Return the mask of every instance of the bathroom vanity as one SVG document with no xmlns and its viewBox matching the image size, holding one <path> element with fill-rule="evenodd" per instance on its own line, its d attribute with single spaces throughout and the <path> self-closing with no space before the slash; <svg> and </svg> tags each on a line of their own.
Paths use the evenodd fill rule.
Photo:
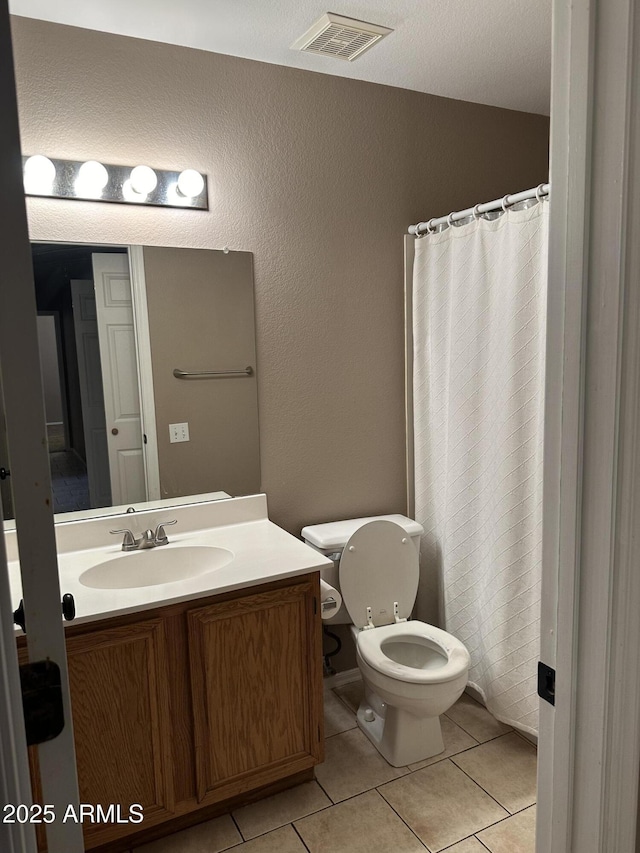
<svg viewBox="0 0 640 853">
<path fill-rule="evenodd" d="M 328 561 L 268 521 L 264 495 L 126 516 L 132 528 L 177 518 L 178 524 L 167 531 L 172 541 L 160 550 L 120 556 L 120 539 L 107 534 L 109 528 L 122 527 L 123 517 L 58 525 L 61 590 L 75 595 L 78 617 L 65 628 L 81 803 L 120 805 L 121 819 L 128 818 L 130 804 L 143 805 L 143 823 L 84 823 L 85 848 L 123 850 L 309 777 L 323 757 L 322 694 L 319 570 Z M 156 556 L 166 563 L 173 552 L 178 566 L 182 549 L 224 549 L 233 557 L 225 565 L 190 578 L 141 586 L 135 574 Z M 104 588 L 119 560 L 126 561 L 128 587 Z M 35 801 L 39 799 L 36 749 L 30 750 Z M 84 577 L 103 579 L 103 589 L 81 585 Z M 17 637 L 21 662 L 27 661 L 25 636 Z M 83 547 L 105 537 L 111 540 L 106 548 Z M 109 563 L 109 571 L 102 575 L 95 569 Z M 44 831 L 38 841 L 44 850 Z M 73 541 L 76 548 L 64 550 Z"/>
</svg>

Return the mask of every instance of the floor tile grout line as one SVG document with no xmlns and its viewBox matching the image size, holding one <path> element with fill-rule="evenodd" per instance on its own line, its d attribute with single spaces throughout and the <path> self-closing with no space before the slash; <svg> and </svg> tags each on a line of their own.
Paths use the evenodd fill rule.
<svg viewBox="0 0 640 853">
<path fill-rule="evenodd" d="M 286 826 L 291 825 L 299 836 L 300 834 L 295 825 L 295 821 L 300 821 L 340 805 L 372 791 L 376 791 L 381 796 L 384 801 L 416 837 L 425 848 L 430 851 L 430 848 L 417 836 L 415 832 L 402 816 L 386 798 L 379 788 L 392 782 L 396 781 L 396 779 L 381 783 L 380 786 L 367 789 L 344 799 L 334 802 L 326 791 L 317 779 L 315 779 L 317 784 L 330 801 L 327 805 L 280 825 L 276 827 L 272 827 L 249 838 L 245 838 L 237 822 L 231 813 L 228 813 L 239 832 L 242 840 L 228 849 L 232 849 L 243 844 L 265 836 Z M 478 830 L 475 832 L 481 832 L 497 825 L 535 806 L 536 802 L 524 807 L 516 812 L 510 813 L 501 819 Z M 475 836 L 475 833 L 455 842 L 452 846 Z M 495 800 L 487 791 L 474 780 L 469 777 L 477 786 Z M 405 777 L 411 774 L 405 774 L 405 776 L 396 777 L 398 779 L 407 778 Z M 305 844 L 305 849 L 309 850 L 301 836 L 302 843 Z M 445 853 L 448 848 L 444 848 L 442 853 Z M 505 808 L 499 802 L 500 808 Z M 469 776 L 463 770 L 462 772 Z M 450 759 L 442 759 L 444 761 Z"/>
<path fill-rule="evenodd" d="M 307 815 L 294 819 L 299 821 L 317 814 L 323 811 L 340 806 L 345 803 L 371 792 L 374 791 L 380 795 L 382 799 L 408 828 L 421 844 L 431 853 L 430 848 L 418 837 L 414 831 L 406 822 L 390 803 L 386 799 L 382 793 L 375 787 L 367 789 L 342 800 L 335 802 L 331 799 L 326 791 L 324 792 L 331 801 L 330 804 Z M 389 784 L 385 782 L 380 785 Z M 396 781 L 394 778 L 390 782 Z M 405 777 L 396 777 L 399 779 Z M 294 824 L 294 829 L 296 829 Z"/>
<path fill-rule="evenodd" d="M 522 813 L 528 810 L 537 806 L 537 799 L 535 802 L 523 808 L 518 810 L 510 816 L 514 816 Z"/>
<path fill-rule="evenodd" d="M 515 813 L 513 813 L 501 803 L 488 791 L 467 773 L 463 768 L 456 764 L 452 761 L 453 764 L 479 788 L 491 798 L 497 805 L 508 813 L 507 817 L 511 816 Z M 501 820 L 505 820 L 507 818 L 501 818 Z M 496 821 L 497 823 L 502 821 Z"/>
<path fill-rule="evenodd" d="M 507 732 L 503 732 L 497 735 L 491 737 L 485 740 L 479 741 L 477 737 L 475 736 L 467 729 L 460 723 L 450 717 L 445 713 L 444 715 L 453 723 L 463 730 L 466 734 L 473 738 L 476 742 L 480 746 L 495 740 L 508 734 L 515 732 L 514 728 L 510 728 Z"/>
<path fill-rule="evenodd" d="M 325 741 L 338 735 L 346 733 L 347 731 L 351 731 L 355 728 L 357 728 L 357 723 L 356 725 L 338 732 L 334 732 L 333 734 L 329 735 L 325 735 Z"/>
<path fill-rule="evenodd" d="M 405 769 L 407 772 L 395 778 L 399 779 L 429 768 L 449 760 L 471 780 L 476 785 L 501 807 L 511 815 L 518 812 L 512 813 L 474 779 L 452 760 L 456 757 L 470 751 L 491 741 L 487 741 L 483 743 L 477 743 L 476 745 L 444 757 L 432 763 L 413 770 L 407 765 L 396 769 Z M 371 788 L 370 787 L 335 802 L 332 797 L 319 781 L 316 776 L 316 781 L 334 806 L 344 801 L 345 802 L 371 790 L 377 790 L 375 783 Z M 380 786 L 395 781 L 395 779 L 391 779 L 386 782 L 379 783 Z M 354 729 L 350 729 L 336 734 L 345 734 Z M 490 740 L 495 740 L 499 737 L 504 737 L 508 732 Z M 531 804 L 517 811 L 523 810 L 535 804 Z M 338 736 L 334 734 L 332 737 Z"/>
<path fill-rule="evenodd" d="M 475 736 L 461 725 L 446 714 L 444 714 L 452 723 L 458 727 L 474 740 L 474 745 L 466 748 L 422 767 L 414 769 L 412 769 L 407 765 L 404 769 L 408 772 L 401 776 L 397 777 L 397 780 L 403 778 L 419 771 L 436 765 L 448 760 L 464 774 L 472 782 L 502 809 L 507 812 L 507 815 L 495 822 L 477 831 L 480 832 L 495 826 L 524 811 L 536 805 L 536 802 L 527 805 L 522 808 L 512 812 L 501 803 L 488 791 L 460 767 L 452 760 L 456 757 L 486 744 L 504 737 L 510 734 L 515 734 L 523 740 L 537 752 L 537 747 L 512 727 L 507 731 L 483 741 L 478 741 Z M 428 850 L 430 850 L 415 833 L 402 817 L 386 799 L 383 794 L 378 788 L 396 780 L 392 779 L 387 782 L 380 783 L 380 786 L 375 786 L 336 802 L 322 786 L 318 781 L 318 783 L 333 805 L 337 805 L 359 796 L 372 790 L 377 792 L 406 826 L 415 836 L 419 842 Z M 490 850 L 475 834 L 467 837 L 469 838 L 474 837 L 485 849 Z M 339 734 L 343 734 L 357 727 L 357 722 L 355 727 L 334 734 L 328 737 L 334 737 Z M 332 689 L 335 695 L 342 701 L 340 696 Z M 343 703 L 353 715 L 353 711 L 343 702 Z M 329 808 L 333 806 L 328 806 L 324 808 Z"/>
<path fill-rule="evenodd" d="M 491 853 L 492 853 L 491 849 L 485 845 L 483 841 L 475 835 L 473 837 L 480 843 L 482 847 Z"/>
<path fill-rule="evenodd" d="M 529 803 L 529 806 L 526 806 L 522 809 L 517 809 L 517 811 L 523 811 L 536 803 L 538 799 L 537 795 L 538 793 L 538 788 L 536 782 L 536 798 L 533 803 Z M 475 782 L 483 791 L 485 790 L 480 783 L 475 780 L 468 772 L 467 776 Z M 462 752 L 457 752 L 456 754 L 451 756 L 452 759 L 456 758 L 460 755 L 462 755 Z M 536 754 L 536 767 L 538 762 L 538 752 L 534 746 L 534 750 Z M 465 770 L 457 764 L 455 765 L 464 773 L 467 771 Z M 500 737 L 505 737 L 509 734 L 512 734 L 512 732 L 507 732 L 503 735 L 500 735 Z M 487 794 L 495 800 L 495 797 L 487 791 Z M 462 750 L 465 752 L 471 752 L 471 748 L 467 750 Z M 483 746 L 486 744 L 482 743 L 477 746 Z M 492 738 L 492 740 L 498 740 L 498 738 Z M 491 741 L 485 741 L 485 743 L 491 743 Z M 502 806 L 502 808 L 506 808 L 506 806 Z M 474 746 L 473 749 L 477 749 Z M 531 746 L 533 744 L 528 744 Z M 499 804 L 502 805 L 502 803 Z M 509 809 L 506 810 L 509 811 Z"/>
<path fill-rule="evenodd" d="M 304 848 L 306 851 L 310 851 L 310 849 L 306 844 L 300 833 L 296 827 L 294 822 L 290 822 L 292 823 L 290 824 L 302 843 Z"/>
<path fill-rule="evenodd" d="M 438 853 L 446 853 L 456 846 L 472 839 L 476 840 L 482 844 L 474 832 L 472 834 L 461 839 L 446 847 L 441 849 Z M 485 830 L 476 830 L 478 833 Z M 486 849 L 486 845 L 482 845 L 485 849 Z"/>
<path fill-rule="evenodd" d="M 448 721 L 458 728 L 459 728 L 466 734 L 474 741 L 476 745 L 481 745 L 483 741 L 479 741 L 477 737 L 468 731 L 462 726 L 454 720 L 446 714 L 446 712 L 439 716 L 442 716 L 446 717 Z"/>
<path fill-rule="evenodd" d="M 408 765 L 411 773 L 419 772 L 419 770 L 422 770 L 440 763 L 443 761 L 456 757 L 477 748 L 480 744 L 476 743 L 475 745 L 441 757 L 429 764 L 413 769 Z M 427 761 L 430 759 L 423 759 Z"/>
<path fill-rule="evenodd" d="M 332 689 L 332 693 L 333 692 L 335 696 L 348 711 L 355 715 L 357 715 L 357 711 L 354 712 L 351 706 L 347 704 L 347 702 L 339 695 L 341 694 L 336 693 L 335 689 Z"/>
<path fill-rule="evenodd" d="M 439 758 L 435 761 L 431 762 L 431 764 L 427 764 L 417 768 L 413 768 L 409 765 L 404 766 L 408 770 L 408 774 L 404 774 L 407 775 L 412 774 L 420 771 L 429 767 L 435 766 L 435 765 L 447 760 L 452 759 L 458 756 L 471 751 L 487 743 L 492 741 L 478 742 L 476 741 L 473 746 L 467 747 L 463 749 L 456 752 L 451 753 L 450 755 L 446 755 L 441 758 Z M 356 724 L 356 726 L 346 730 L 339 732 L 324 738 L 327 740 L 342 734 L 346 734 L 346 733 L 354 730 L 354 728 L 358 728 Z M 497 737 L 490 740 L 495 740 L 499 738 L 504 736 L 504 734 Z M 469 734 L 468 731 L 464 733 Z M 473 737 L 472 734 L 468 736 Z M 427 758 L 423 760 L 428 760 Z M 401 776 L 397 778 L 402 778 Z M 385 782 L 381 784 L 386 784 Z M 366 790 L 371 790 L 370 788 Z M 510 733 L 505 733 L 506 734 Z"/>
<path fill-rule="evenodd" d="M 394 807 L 386 798 L 382 792 L 377 788 L 373 788 L 376 792 L 401 821 L 410 831 L 421 845 L 430 853 L 432 853 L 431 849 L 417 834 L 402 816 L 397 811 Z M 387 782 L 382 784 L 388 784 Z"/>
<path fill-rule="evenodd" d="M 504 738 L 512 734 L 518 734 L 513 728 L 509 731 L 501 734 L 484 741 L 477 743 L 477 746 L 484 746 L 495 741 L 499 739 Z M 537 750 L 535 746 L 529 742 L 524 738 L 520 738 L 533 748 L 537 755 Z M 472 735 L 469 736 L 473 737 Z"/>
<path fill-rule="evenodd" d="M 515 729 L 509 726 L 507 731 L 493 736 L 485 740 L 479 740 L 475 735 L 445 712 L 442 716 L 446 716 L 448 720 L 457 726 L 475 741 L 476 745 L 483 745 L 511 733 L 514 733 L 521 737 L 535 749 L 537 748 Z M 332 692 L 341 702 L 346 709 L 357 719 L 357 713 L 344 701 L 340 695 L 335 692 L 335 688 L 331 688 Z M 487 709 L 480 705 L 487 714 L 491 715 Z M 337 732 L 328 737 L 332 737 L 343 732 Z M 352 729 L 346 729 L 343 731 L 348 731 Z M 507 725 L 504 722 L 500 725 Z"/>
<path fill-rule="evenodd" d="M 337 801 L 334 801 L 329 793 L 322 785 L 316 777 L 316 780 L 319 785 L 330 801 L 330 806 L 325 806 L 324 809 L 320 809 L 320 811 L 335 805 L 339 805 L 378 788 L 379 786 L 384 785 L 409 776 L 411 775 L 411 771 L 408 772 L 382 782 L 376 783 L 371 787 L 364 789 Z M 397 770 L 406 769 L 406 766 L 402 768 L 392 768 Z"/>
<path fill-rule="evenodd" d="M 327 795 L 331 801 L 329 806 L 326 806 L 318 811 L 326 810 L 328 808 L 342 804 L 356 798 L 357 797 L 378 789 L 374 784 L 371 788 L 367 788 L 337 801 L 334 801 L 327 792 Z M 402 775 L 393 779 L 388 780 L 388 782 L 383 782 L 377 784 L 382 785 L 387 784 L 401 778 L 405 778 Z M 405 774 L 406 777 L 411 774 Z"/>
<path fill-rule="evenodd" d="M 476 830 L 476 834 L 486 830 L 494 827 L 500 824 L 509 820 L 509 819 L 521 814 L 536 805 L 536 802 L 516 812 L 512 813 L 490 825 L 480 830 Z M 478 838 L 478 842 L 482 840 Z"/>
<path fill-rule="evenodd" d="M 485 745 L 481 742 L 479 742 L 471 735 L 465 731 L 465 733 L 474 740 L 474 744 L 470 746 L 452 753 L 449 755 L 445 755 L 430 764 L 424 765 L 421 767 L 413 768 L 409 765 L 404 765 L 407 769 L 409 773 L 414 773 L 445 760 L 461 754 L 465 752 L 468 752 L 480 746 Z M 325 737 L 325 741 L 351 731 L 358 727 L 357 724 L 352 727 Z M 422 760 L 428 760 L 427 758 Z M 420 763 L 419 761 L 414 763 Z M 489 741 L 484 742 L 488 743 Z M 501 735 L 497 737 L 503 736 Z"/>
<path fill-rule="evenodd" d="M 244 835 L 241 830 L 239 825 L 232 812 L 228 812 L 228 813 L 240 836 L 243 844 L 247 839 L 245 839 Z"/>
<path fill-rule="evenodd" d="M 497 824 L 506 821 L 511 817 L 520 812 L 511 813 L 500 803 L 474 780 L 463 770 L 456 765 L 453 765 L 458 769 L 473 782 L 476 786 L 490 797 L 499 807 L 508 812 L 506 816 L 497 821 L 479 829 L 475 832 L 480 832 L 493 826 Z M 394 811 L 394 808 L 384 795 L 384 793 L 376 788 L 376 789 Z M 521 810 L 522 811 L 532 806 L 528 806 Z M 442 759 L 444 762 L 451 759 Z M 399 777 L 399 779 L 406 778 L 404 777 Z M 467 838 L 474 837 L 472 836 L 467 836 Z M 465 839 L 460 839 L 460 841 L 467 840 Z M 446 847 L 442 849 L 446 851 Z M 381 783 L 384 784 L 391 784 L 389 783 Z M 429 769 L 428 768 L 421 768 L 423 769 Z M 391 780 L 392 782 L 397 780 Z M 455 844 L 460 842 L 454 842 Z M 432 764 L 428 767 L 433 766 Z M 441 761 L 437 763 L 442 763 Z M 448 846 L 453 846 L 452 844 Z M 398 816 L 402 818 L 403 818 L 399 815 Z"/>
<path fill-rule="evenodd" d="M 336 803 L 325 788 L 324 788 L 322 784 L 314 773 L 314 778 L 316 782 L 319 786 L 322 791 L 329 800 L 330 801 L 330 805 L 335 805 Z"/>
<path fill-rule="evenodd" d="M 306 818 L 333 807 L 335 804 L 328 794 L 322 787 L 316 778 L 314 777 L 315 782 L 329 800 L 328 804 L 324 805 L 319 808 L 294 818 L 278 826 L 274 826 L 255 835 L 250 838 L 246 839 L 243 834 L 237 822 L 231 813 L 229 813 L 237 827 L 245 843 L 268 834 L 290 824 L 293 825 L 294 821 L 302 820 Z M 285 793 L 288 791 L 295 790 L 295 788 L 287 789 L 280 793 Z M 255 803 L 265 802 L 259 800 Z"/>
</svg>

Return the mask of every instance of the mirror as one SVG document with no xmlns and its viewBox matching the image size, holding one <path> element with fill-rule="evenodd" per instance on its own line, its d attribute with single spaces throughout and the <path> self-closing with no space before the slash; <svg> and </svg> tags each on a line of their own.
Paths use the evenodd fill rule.
<svg viewBox="0 0 640 853">
<path fill-rule="evenodd" d="M 260 490 L 260 476 L 252 255 L 247 252 L 157 247 L 36 243 L 32 245 L 41 365 L 56 521 L 107 514 L 131 506 L 174 504 L 254 493 Z M 13 518 L 9 481 L 2 481 L 3 517 Z M 3 421 L 0 417 L 0 465 L 9 469 Z"/>
</svg>

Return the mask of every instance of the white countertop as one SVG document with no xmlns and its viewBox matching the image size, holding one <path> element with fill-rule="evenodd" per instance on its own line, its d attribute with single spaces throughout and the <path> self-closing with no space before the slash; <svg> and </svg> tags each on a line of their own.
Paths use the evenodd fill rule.
<svg viewBox="0 0 640 853">
<path fill-rule="evenodd" d="M 150 510 L 122 516 L 66 522 L 56 526 L 60 592 L 74 594 L 77 617 L 64 625 L 74 625 L 250 587 L 319 570 L 332 565 L 328 559 L 270 521 L 267 515 L 266 495 L 257 495 L 194 505 Z M 122 535 L 114 536 L 108 530 L 129 526 L 136 534 L 174 517 L 179 523 L 166 529 L 170 543 L 157 548 L 165 554 L 175 552 L 178 560 L 180 548 L 186 546 L 220 547 L 232 552 L 233 560 L 227 565 L 196 577 L 159 585 L 116 589 L 99 589 L 86 587 L 79 580 L 81 574 L 91 567 L 116 557 L 128 557 L 121 549 Z M 21 595 L 21 581 L 15 533 L 7 532 L 5 536 L 9 560 L 9 573 L 13 607 L 17 609 Z"/>
</svg>

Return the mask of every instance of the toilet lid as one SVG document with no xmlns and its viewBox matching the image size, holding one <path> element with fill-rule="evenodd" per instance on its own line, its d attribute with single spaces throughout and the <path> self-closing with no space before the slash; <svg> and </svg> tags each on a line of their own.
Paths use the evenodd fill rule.
<svg viewBox="0 0 640 853">
<path fill-rule="evenodd" d="M 368 624 L 367 607 L 371 608 L 371 619 L 375 626 L 394 623 L 394 602 L 398 602 L 398 617 L 408 618 L 415 602 L 419 579 L 419 560 L 418 553 L 410 537 L 402 527 L 390 521 L 376 520 L 360 527 L 349 539 L 342 554 L 339 567 L 340 588 L 344 603 L 355 626 L 361 629 Z"/>
</svg>

